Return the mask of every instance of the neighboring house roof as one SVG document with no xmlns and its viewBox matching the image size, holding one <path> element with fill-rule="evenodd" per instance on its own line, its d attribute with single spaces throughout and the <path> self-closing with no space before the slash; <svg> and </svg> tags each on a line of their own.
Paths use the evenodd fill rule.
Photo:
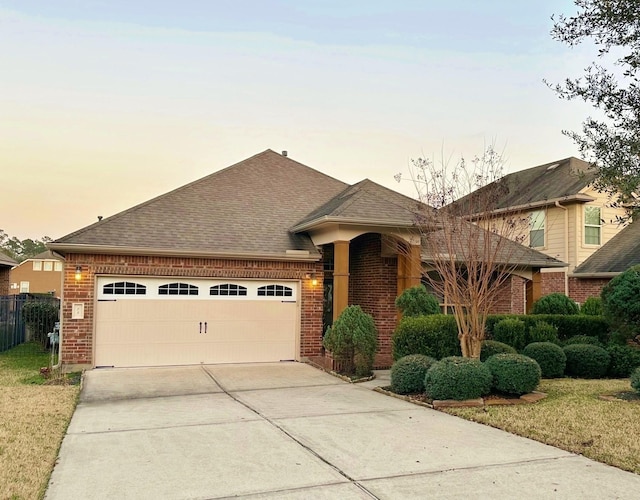
<svg viewBox="0 0 640 500">
<path fill-rule="evenodd" d="M 417 201 L 366 179 L 349 187 L 320 207 L 305 217 L 293 227 L 291 231 L 302 231 L 324 222 L 343 222 L 398 227 L 414 227 L 416 222 L 416 212 L 425 207 Z"/>
<path fill-rule="evenodd" d="M 499 193 L 499 197 L 492 204 L 493 210 L 502 211 L 511 208 L 533 206 L 543 206 L 556 201 L 590 201 L 594 199 L 580 192 L 594 181 L 595 175 L 589 163 L 574 157 L 570 157 L 559 161 L 549 163 L 509 174 L 494 182 L 481 188 L 449 205 L 449 209 L 454 213 L 461 215 L 477 213 L 484 207 L 476 200 L 481 199 L 484 193 Z"/>
<path fill-rule="evenodd" d="M 45 251 L 40 253 L 26 260 L 63 260 L 55 254 L 51 250 L 47 250 Z"/>
<path fill-rule="evenodd" d="M 287 250 L 308 251 L 310 256 L 318 258 L 318 253 L 308 235 L 290 233 L 289 227 L 344 190 L 348 185 L 271 150 L 267 150 L 246 160 L 63 237 L 49 244 L 50 248 L 62 251 L 80 251 L 83 247 L 90 251 L 127 251 L 197 255 L 286 256 Z"/>
<path fill-rule="evenodd" d="M 631 223 L 620 231 L 610 240 L 574 269 L 573 274 L 578 276 L 587 277 L 587 275 L 602 275 L 604 278 L 607 275 L 614 275 L 623 272 L 633 265 L 640 264 L 640 223 Z"/>
<path fill-rule="evenodd" d="M 17 262 L 17 261 L 3 253 L 0 252 L 0 266 L 5 267 L 12 267 L 20 263 Z"/>
</svg>

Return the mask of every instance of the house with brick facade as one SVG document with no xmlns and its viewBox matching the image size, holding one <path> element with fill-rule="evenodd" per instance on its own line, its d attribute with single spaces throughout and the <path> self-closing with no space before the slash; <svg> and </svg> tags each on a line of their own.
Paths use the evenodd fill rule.
<svg viewBox="0 0 640 500">
<path fill-rule="evenodd" d="M 367 179 L 351 186 L 269 149 L 239 163 L 74 232 L 47 245 L 65 258 L 61 320 L 61 360 L 67 368 L 110 366 L 137 366 L 309 360 L 323 363 L 328 359 L 322 347 L 323 332 L 347 305 L 357 304 L 374 317 L 379 336 L 378 367 L 391 364 L 391 336 L 398 318 L 394 300 L 406 288 L 419 284 L 431 257 L 424 251 L 421 234 L 416 228 L 416 211 L 430 208 Z M 521 250 L 512 277 L 502 286 L 496 312 L 523 312 L 526 284 L 540 267 L 564 266 L 562 262 L 530 248 L 510 242 Z"/>
<path fill-rule="evenodd" d="M 60 298 L 62 290 L 62 277 L 63 261 L 60 257 L 55 255 L 50 249 L 13 266 L 10 272 L 10 279 L 9 294 L 15 295 L 20 293 L 47 294 Z"/>
<path fill-rule="evenodd" d="M 527 311 L 539 297 L 555 292 L 564 293 L 580 304 L 590 295 L 598 295 L 604 281 L 592 278 L 589 284 L 590 294 L 585 297 L 585 283 L 579 283 L 576 272 L 580 266 L 623 230 L 616 218 L 625 215 L 624 209 L 612 206 L 609 196 L 596 190 L 593 186 L 595 175 L 589 163 L 574 157 L 568 158 L 512 173 L 456 202 L 451 207 L 454 213 L 474 220 L 473 211 L 466 203 L 474 196 L 482 196 L 483 190 L 491 190 L 498 182 L 503 193 L 493 206 L 493 213 L 502 218 L 526 217 L 526 224 L 522 225 L 521 233 L 513 235 L 532 248 L 566 263 L 566 268 L 541 268 L 529 283 Z"/>
<path fill-rule="evenodd" d="M 19 263 L 13 259 L 5 254 L 0 252 L 0 296 L 9 294 L 10 284 L 10 271 L 12 267 Z"/>
</svg>

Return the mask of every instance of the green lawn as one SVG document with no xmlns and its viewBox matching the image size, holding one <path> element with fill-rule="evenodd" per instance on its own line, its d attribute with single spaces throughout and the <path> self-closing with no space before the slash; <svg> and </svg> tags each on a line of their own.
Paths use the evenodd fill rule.
<svg viewBox="0 0 640 500">
<path fill-rule="evenodd" d="M 640 401 L 605 401 L 598 399 L 598 395 L 632 391 L 628 379 L 598 380 L 568 379 L 543 379 L 537 389 L 548 394 L 546 399 L 532 405 L 492 406 L 477 408 L 454 408 L 444 410 L 448 413 L 505 430 L 509 432 L 549 444 L 640 475 Z"/>
<path fill-rule="evenodd" d="M 34 499 L 43 497 L 62 440 L 76 405 L 79 389 L 79 385 L 44 385 L 45 380 L 40 374 L 40 368 L 48 366 L 50 359 L 49 353 L 43 350 L 39 344 L 27 343 L 0 354 L 0 464 L 0 499 Z"/>
</svg>

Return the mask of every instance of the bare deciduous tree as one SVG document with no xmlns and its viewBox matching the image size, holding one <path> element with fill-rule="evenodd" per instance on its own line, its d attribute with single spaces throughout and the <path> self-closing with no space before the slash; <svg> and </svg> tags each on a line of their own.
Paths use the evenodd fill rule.
<svg viewBox="0 0 640 500">
<path fill-rule="evenodd" d="M 506 193 L 506 187 L 500 181 L 503 174 L 503 158 L 491 145 L 478 157 L 469 162 L 462 159 L 457 162 L 446 161 L 436 162 L 423 158 L 413 160 L 410 167 L 411 178 L 416 188 L 421 203 L 416 223 L 422 238 L 423 258 L 428 264 L 424 274 L 433 291 L 451 305 L 456 319 L 462 352 L 465 357 L 479 358 L 482 341 L 485 337 L 485 325 L 487 316 L 493 309 L 501 287 L 506 284 L 516 269 L 525 265 L 532 251 L 521 244 L 528 235 L 529 214 L 522 212 L 503 212 L 494 210 Z"/>
</svg>

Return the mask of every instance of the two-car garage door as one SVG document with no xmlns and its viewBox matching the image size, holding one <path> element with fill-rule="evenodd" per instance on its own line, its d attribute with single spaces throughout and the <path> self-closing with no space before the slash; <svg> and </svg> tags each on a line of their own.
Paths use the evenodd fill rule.
<svg viewBox="0 0 640 500">
<path fill-rule="evenodd" d="M 295 359 L 298 348 L 298 282 L 209 279 L 99 277 L 97 283 L 96 325 L 95 332 L 95 366 L 143 366 L 278 361 Z"/>
</svg>

